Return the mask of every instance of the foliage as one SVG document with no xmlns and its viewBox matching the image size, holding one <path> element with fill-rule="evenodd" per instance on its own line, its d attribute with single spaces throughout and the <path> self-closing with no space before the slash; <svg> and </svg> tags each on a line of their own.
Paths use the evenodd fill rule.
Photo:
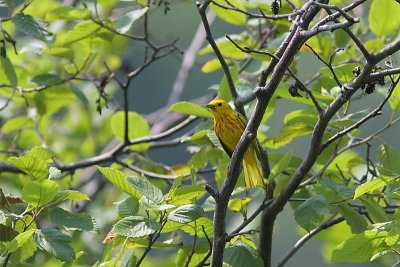
<svg viewBox="0 0 400 267">
<path fill-rule="evenodd" d="M 316 1 L 295 0 L 277 1 L 207 0 L 196 3 L 200 27 L 187 50 L 179 39 L 182 33 L 170 26 L 168 40 L 155 32 L 161 17 L 171 19 L 173 10 L 188 4 L 183 1 L 172 4 L 166 0 L 146 1 L 77 1 L 35 0 L 15 1 L 0 1 L 5 16 L 1 17 L 0 80 L 0 152 L 2 156 L 0 163 L 0 261 L 2 265 L 27 263 L 72 266 L 124 266 L 155 265 L 159 261 L 172 266 L 271 266 L 274 223 L 279 214 L 289 202 L 294 220 L 305 235 L 294 245 L 287 244 L 288 253 L 281 259 L 275 259 L 281 267 L 298 251 L 305 242 L 316 235 L 324 245 L 323 255 L 330 262 L 374 262 L 391 265 L 399 261 L 400 220 L 399 216 L 400 150 L 381 133 L 396 133 L 400 101 L 400 38 L 400 4 L 396 0 Z M 217 95 L 228 101 L 249 120 L 247 131 L 229 160 L 212 130 L 211 113 L 203 106 Z M 144 115 L 131 104 L 141 96 L 138 92 L 153 89 L 137 86 L 150 70 L 152 79 L 165 79 L 164 72 L 170 77 L 172 69 L 156 71 L 152 68 L 167 58 L 182 57 L 182 65 L 165 106 L 158 111 L 151 101 L 145 103 L 152 113 Z M 256 136 L 263 150 L 258 155 L 267 186 L 248 190 L 244 189 L 240 164 L 246 149 Z M 197 61 L 202 63 L 201 70 L 210 78 L 215 71 L 220 83 L 212 84 L 212 79 L 204 79 L 211 92 L 201 91 L 189 74 Z M 166 147 L 174 164 L 159 162 L 158 153 Z M 363 124 L 383 114 L 386 122 L 373 124 L 368 132 Z M 214 36 L 214 19 L 226 27 L 222 36 Z M 187 148 L 184 161 L 177 158 L 183 146 Z M 200 98 L 184 101 L 184 92 Z M 274 124 L 280 111 L 283 119 L 281 126 Z M 184 18 L 188 25 L 195 22 L 187 14 Z M 156 100 L 156 92 L 150 91 L 151 99 Z"/>
</svg>

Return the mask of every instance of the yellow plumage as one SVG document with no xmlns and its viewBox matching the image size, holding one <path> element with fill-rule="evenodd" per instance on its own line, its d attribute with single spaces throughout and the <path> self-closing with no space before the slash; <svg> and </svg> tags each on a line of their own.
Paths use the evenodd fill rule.
<svg viewBox="0 0 400 267">
<path fill-rule="evenodd" d="M 219 139 L 222 146 L 227 154 L 231 157 L 235 147 L 244 131 L 247 123 L 245 118 L 240 114 L 234 111 L 226 101 L 219 99 L 217 99 L 210 102 L 207 106 L 212 112 L 214 120 L 214 129 L 216 134 Z M 253 188 L 257 186 L 264 187 L 264 181 L 257 164 L 257 161 L 255 156 L 256 144 L 254 141 L 249 147 L 244 156 L 242 166 L 243 166 L 245 186 L 248 188 Z"/>
</svg>

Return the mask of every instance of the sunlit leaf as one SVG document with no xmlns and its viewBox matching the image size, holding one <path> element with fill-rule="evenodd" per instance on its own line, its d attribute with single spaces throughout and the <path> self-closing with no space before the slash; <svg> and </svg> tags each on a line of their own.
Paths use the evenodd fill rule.
<svg viewBox="0 0 400 267">
<path fill-rule="evenodd" d="M 87 8 L 78 9 L 71 6 L 60 6 L 58 7 L 53 9 L 46 13 L 46 20 L 48 21 L 63 20 L 68 20 L 66 21 L 72 20 L 87 19 L 89 18 L 91 14 L 91 10 Z"/>
<path fill-rule="evenodd" d="M 127 13 L 118 20 L 118 24 L 116 30 L 121 33 L 125 33 L 129 31 L 135 21 L 136 21 L 140 18 L 148 11 L 148 7 L 144 7 L 144 8 L 131 11 Z"/>
<path fill-rule="evenodd" d="M 127 175 L 116 169 L 109 167 L 102 167 L 96 166 L 97 169 L 112 183 L 121 190 L 134 197 L 139 198 L 141 197 L 141 193 L 140 193 L 129 184 L 126 179 Z"/>
<path fill-rule="evenodd" d="M 194 115 L 200 117 L 204 117 L 211 118 L 212 116 L 211 112 L 205 106 L 201 106 L 188 102 L 184 101 L 173 104 L 168 110 L 178 112 L 189 115 Z"/>
<path fill-rule="evenodd" d="M 129 175 L 126 179 L 129 184 L 139 192 L 151 200 L 158 204 L 160 204 L 163 200 L 163 195 L 160 189 L 156 187 L 151 183 L 144 177 L 130 176 Z"/>
<path fill-rule="evenodd" d="M 188 204 L 181 206 L 170 212 L 169 216 L 168 214 L 168 219 L 176 222 L 185 224 L 196 220 L 201 217 L 205 216 L 204 211 L 201 207 L 195 204 Z"/>
<path fill-rule="evenodd" d="M 386 177 L 379 177 L 375 179 L 360 185 L 355 189 L 354 198 L 355 199 L 365 194 L 366 193 L 371 192 L 388 184 L 390 180 L 390 178 Z"/>
<path fill-rule="evenodd" d="M 9 244 L 7 248 L 7 252 L 10 253 L 14 252 L 15 251 L 19 248 L 23 246 L 32 236 L 36 229 L 32 229 L 25 232 L 23 232 L 17 235 Z"/>
<path fill-rule="evenodd" d="M 24 128 L 29 127 L 33 127 L 34 125 L 32 118 L 28 117 L 16 117 L 8 120 L 4 123 L 1 129 L 1 130 L 3 133 L 7 133 L 18 130 Z"/>
<path fill-rule="evenodd" d="M 39 180 L 33 181 L 26 184 L 23 188 L 21 193 L 24 201 L 30 205 L 34 207 L 39 207 L 45 205 L 52 201 L 57 194 L 59 188 L 58 184 L 54 181 L 45 179 L 41 179 Z"/>
<path fill-rule="evenodd" d="M 398 15 L 400 12 L 400 5 L 396 1 L 386 0 L 374 0 L 371 5 L 369 11 L 369 15 L 368 19 L 370 28 L 378 37 L 382 37 L 388 35 L 392 33 L 398 32 L 400 22 L 400 18 Z"/>
<path fill-rule="evenodd" d="M 114 233 L 128 237 L 139 237 L 146 236 L 155 232 L 161 229 L 161 224 L 153 220 L 140 216 L 130 216 L 122 219 L 115 224 L 113 228 Z"/>
</svg>

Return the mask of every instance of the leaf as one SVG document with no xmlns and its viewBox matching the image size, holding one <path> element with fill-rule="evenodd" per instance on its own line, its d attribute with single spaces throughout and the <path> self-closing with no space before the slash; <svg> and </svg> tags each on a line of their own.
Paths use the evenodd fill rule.
<svg viewBox="0 0 400 267">
<path fill-rule="evenodd" d="M 102 167 L 96 166 L 97 169 L 113 184 L 121 190 L 128 194 L 137 198 L 141 197 L 141 193 L 140 193 L 136 190 L 127 182 L 126 177 L 128 177 L 129 176 L 116 169 L 109 167 Z"/>
<path fill-rule="evenodd" d="M 296 222 L 302 227 L 306 230 L 309 231 L 318 226 L 324 219 L 324 215 L 329 213 L 328 207 L 328 203 L 324 196 L 320 195 L 315 195 L 308 199 L 304 202 L 295 210 L 294 214 Z"/>
<path fill-rule="evenodd" d="M 56 74 L 44 73 L 45 74 L 40 74 L 33 77 L 32 77 L 31 81 L 35 83 L 40 86 L 42 85 L 45 86 L 51 86 L 59 84 L 62 82 L 62 78 Z"/>
<path fill-rule="evenodd" d="M 148 11 L 148 7 L 144 7 L 144 8 L 131 11 L 127 13 L 118 20 L 118 24 L 116 30 L 120 33 L 124 33 L 128 32 L 131 27 L 132 27 L 133 23 L 143 16 Z"/>
<path fill-rule="evenodd" d="M 87 108 L 89 108 L 89 101 L 86 96 L 78 86 L 77 86 L 73 83 L 69 83 L 70 90 L 73 92 L 84 105 Z"/>
<path fill-rule="evenodd" d="M 37 246 L 32 236 L 31 238 L 27 239 L 27 241 L 19 248 L 11 254 L 11 261 L 14 262 L 20 262 L 20 263 L 24 262 L 34 255 L 35 251 L 37 250 Z M 31 229 L 35 231 L 37 229 Z"/>
<path fill-rule="evenodd" d="M 340 244 L 332 251 L 331 260 L 335 262 L 356 262 L 360 263 L 364 262 L 368 262 L 375 253 L 375 250 L 380 240 L 383 240 L 387 234 L 383 232 L 370 231 L 366 231 L 359 234 L 354 235 Z"/>
<path fill-rule="evenodd" d="M 36 146 L 26 153 L 26 156 L 36 157 L 36 158 L 44 160 L 49 163 L 53 163 L 53 159 L 51 158 L 55 157 L 55 154 L 49 149 L 44 147 L 38 146 Z"/>
<path fill-rule="evenodd" d="M 184 224 L 194 221 L 201 217 L 205 216 L 204 210 L 199 206 L 195 204 L 188 204 L 181 206 L 172 211 L 168 216 L 169 220 Z"/>
<path fill-rule="evenodd" d="M 90 18 L 91 14 L 91 10 L 87 8 L 78 9 L 71 6 L 60 6 L 51 10 L 46 13 L 46 21 L 67 20 L 65 21 L 75 20 L 86 19 Z"/>
<path fill-rule="evenodd" d="M 19 233 L 12 228 L 8 226 L 6 226 L 2 224 L 0 224 L 0 241 L 3 242 L 12 241 Z"/>
<path fill-rule="evenodd" d="M 173 111 L 178 112 L 189 115 L 194 115 L 200 117 L 212 118 L 212 114 L 211 113 L 206 107 L 197 105 L 189 102 L 183 101 L 174 104 L 167 110 L 169 111 Z"/>
<path fill-rule="evenodd" d="M 139 202 L 137 198 L 135 197 L 130 197 L 118 203 L 118 216 L 123 217 L 133 216 L 136 215 L 139 209 Z"/>
<path fill-rule="evenodd" d="M 153 220 L 140 216 L 130 216 L 122 219 L 115 224 L 112 231 L 117 234 L 131 238 L 135 237 L 139 237 L 146 236 L 155 232 L 161 229 L 161 224 Z"/>
<path fill-rule="evenodd" d="M 1 130 L 3 133 L 7 133 L 29 127 L 33 127 L 34 125 L 32 118 L 28 117 L 16 117 L 8 120 L 4 123 L 1 129 Z"/>
<path fill-rule="evenodd" d="M 94 232 L 98 232 L 98 227 L 93 217 L 86 213 L 71 213 L 61 208 L 55 207 L 50 213 L 50 218 L 52 222 L 61 228 L 63 228 L 66 230 L 77 230 Z"/>
<path fill-rule="evenodd" d="M 130 176 L 126 178 L 126 179 L 129 184 L 139 192 L 145 196 L 149 199 L 158 204 L 160 204 L 163 200 L 163 195 L 160 189 L 156 187 L 144 177 Z"/>
<path fill-rule="evenodd" d="M 400 152 L 398 151 L 393 147 L 386 144 L 381 144 L 378 148 L 378 150 L 376 156 L 382 167 L 395 173 L 400 174 L 400 164 L 398 164 L 398 160 L 400 157 Z"/>
<path fill-rule="evenodd" d="M 25 34 L 41 40 L 45 42 L 49 43 L 53 41 L 52 37 L 53 35 L 51 32 L 44 28 L 44 23 L 36 18 L 33 17 L 29 15 L 26 15 L 21 12 L 18 13 L 12 17 L 12 21 L 15 25 L 17 29 Z"/>
<path fill-rule="evenodd" d="M 368 224 L 367 223 L 364 217 L 361 215 L 347 204 L 345 203 L 341 203 L 336 206 L 341 214 L 346 219 L 346 223 L 351 227 L 352 233 L 360 233 L 367 229 Z"/>
<path fill-rule="evenodd" d="M 268 179 L 269 182 L 272 182 L 275 178 L 277 176 L 281 173 L 287 169 L 291 161 L 293 155 L 293 151 L 292 149 L 288 149 L 290 150 L 285 154 L 283 156 L 279 161 L 280 162 L 276 163 L 271 171 L 270 175 Z"/>
<path fill-rule="evenodd" d="M 208 73 L 221 69 L 222 66 L 221 65 L 219 60 L 215 58 L 208 61 L 202 66 L 201 71 L 205 73 Z"/>
<path fill-rule="evenodd" d="M 373 33 L 379 37 L 383 37 L 388 35 L 392 33 L 395 34 L 398 30 L 398 26 L 400 23 L 400 18 L 398 15 L 400 12 L 400 5 L 394 1 L 388 0 L 374 0 L 371 5 L 369 11 L 369 16 L 368 20 L 369 22 L 369 26 Z"/>
<path fill-rule="evenodd" d="M 345 64 L 334 67 L 333 68 L 334 71 L 336 75 L 340 82 L 341 81 L 347 83 L 354 79 L 354 76 L 353 71 L 356 67 L 360 67 L 360 64 L 356 63 L 348 63 L 350 64 Z M 320 73 L 325 76 L 331 79 L 334 79 L 333 75 L 331 71 L 328 67 L 323 67 L 320 69 Z"/>
<path fill-rule="evenodd" d="M 224 263 L 228 264 L 233 267 L 246 267 L 250 266 L 255 267 L 260 266 L 264 266 L 262 258 L 256 250 L 248 244 L 243 242 L 238 242 L 224 250 Z"/>
<path fill-rule="evenodd" d="M 47 204 L 52 201 L 57 194 L 59 188 L 58 184 L 54 181 L 45 179 L 40 180 L 32 181 L 26 184 L 23 188 L 21 194 L 22 194 L 22 198 L 25 202 L 33 207 L 37 208 Z"/>
<path fill-rule="evenodd" d="M 395 87 L 393 92 L 389 99 L 389 103 L 391 108 L 393 111 L 397 111 L 399 109 L 400 105 L 400 83 L 397 83 L 396 87 Z"/>
<path fill-rule="evenodd" d="M 81 192 L 73 190 L 64 190 L 58 192 L 53 201 L 54 204 L 56 204 L 63 201 L 67 199 L 70 199 L 75 201 L 90 200 L 90 198 L 85 194 Z"/>
<path fill-rule="evenodd" d="M 128 121 L 129 127 L 128 125 L 129 134 L 128 132 L 129 139 L 134 139 L 150 135 L 150 128 L 148 122 L 139 114 L 135 112 L 128 112 Z M 125 135 L 124 137 L 125 129 L 125 112 L 121 111 L 114 114 L 111 118 L 111 127 L 114 134 L 116 138 L 120 141 L 124 141 Z M 140 143 L 142 144 L 131 145 L 130 148 L 135 151 L 145 151 L 149 148 L 150 144 L 148 143 Z"/>
<path fill-rule="evenodd" d="M 148 247 L 149 243 L 149 242 L 148 238 L 144 237 L 146 238 L 132 238 L 127 242 L 126 247 L 127 249 L 140 247 L 144 247 L 144 248 Z M 154 248 L 179 248 L 180 246 L 180 244 L 169 243 L 161 242 L 154 242 L 151 247 Z"/>
<path fill-rule="evenodd" d="M 299 110 L 293 111 L 287 114 L 284 119 L 284 124 L 285 126 L 298 123 L 301 123 L 309 125 L 315 125 L 318 119 L 318 114 L 316 110 L 310 109 L 305 109 L 303 110 Z"/>
<path fill-rule="evenodd" d="M 9 58 L 6 56 L 0 56 L 0 60 L 1 66 L 2 67 L 7 78 L 10 83 L 11 86 L 15 88 L 17 86 L 18 82 L 18 78 L 17 76 L 13 65 Z"/>
<path fill-rule="evenodd" d="M 232 98 L 228 82 L 225 74 L 219 85 L 218 93 L 218 97 L 225 100 L 229 102 Z M 238 65 L 234 65 L 234 66 L 230 68 L 231 77 L 233 81 L 234 85 L 236 85 L 238 80 L 239 70 L 239 69 Z"/>
<path fill-rule="evenodd" d="M 241 212 L 244 210 L 247 203 L 253 199 L 249 197 L 245 197 L 247 198 L 236 198 L 229 200 L 228 204 L 228 208 L 232 211 L 237 212 Z M 215 205 L 215 202 L 214 203 Z"/>
<path fill-rule="evenodd" d="M 378 223 L 383 222 L 387 222 L 389 219 L 382 206 L 379 205 L 379 203 L 372 199 L 365 199 L 361 198 L 360 200 L 363 204 L 367 210 L 369 215 L 373 222 Z"/>
<path fill-rule="evenodd" d="M 180 205 L 189 203 L 195 198 L 200 197 L 200 195 L 205 193 L 205 191 L 204 186 L 198 185 L 187 185 L 189 186 L 185 186 L 177 188 L 174 192 L 170 201 L 169 200 L 169 204 Z"/>
<path fill-rule="evenodd" d="M 34 179 L 42 179 L 47 178 L 49 174 L 48 169 L 48 164 L 45 160 L 30 156 L 24 156 L 20 157 L 12 157 L 7 161 L 25 173 L 29 175 Z"/>
<path fill-rule="evenodd" d="M 23 246 L 31 237 L 36 230 L 37 229 L 32 229 L 25 232 L 20 233 L 13 239 L 12 240 L 7 247 L 7 253 L 11 253 L 15 251 L 19 248 Z"/>
<path fill-rule="evenodd" d="M 63 47 L 52 47 L 48 49 L 43 49 L 41 52 L 44 54 L 68 59 L 72 61 L 73 59 L 73 52 L 71 48 Z"/>
<path fill-rule="evenodd" d="M 197 265 L 202 259 L 209 249 L 209 245 L 208 242 L 202 242 L 195 244 L 194 248 L 193 249 L 193 245 L 189 245 L 180 247 L 175 258 L 175 266 L 182 266 L 193 267 Z M 190 261 L 187 265 L 186 263 L 188 262 L 189 258 L 190 256 Z"/>
<path fill-rule="evenodd" d="M 101 28 L 101 26 L 89 20 L 78 23 L 72 30 L 71 30 L 66 33 L 67 34 L 62 35 L 59 41 L 57 41 L 57 45 L 62 46 L 68 45 L 89 37 L 93 35 L 98 32 Z"/>
<path fill-rule="evenodd" d="M 268 148 L 271 148 L 276 149 L 284 146 L 291 142 L 294 139 L 300 136 L 302 136 L 307 135 L 311 133 L 313 129 L 309 126 L 305 124 L 293 124 L 295 125 L 290 125 L 285 127 L 273 138 L 267 138 L 267 139 L 263 141 L 263 145 Z"/>
<path fill-rule="evenodd" d="M 212 3 L 211 8 L 217 15 L 219 17 L 227 22 L 231 24 L 240 25 L 246 24 L 246 15 L 242 13 L 237 11 L 224 9 L 213 4 Z M 231 0 L 230 3 L 234 5 L 235 7 L 240 9 L 245 10 L 244 5 L 240 2 L 235 0 Z M 227 6 L 226 2 L 222 0 L 217 0 L 214 2 L 223 6 Z"/>
<path fill-rule="evenodd" d="M 365 194 L 369 192 L 371 192 L 388 184 L 390 180 L 390 178 L 381 176 L 381 177 L 375 179 L 366 183 L 362 184 L 355 189 L 354 198 L 353 197 L 354 200 Z"/>
<path fill-rule="evenodd" d="M 46 251 L 51 254 L 52 254 L 60 260 L 68 262 L 72 261 L 75 257 L 75 253 L 73 249 L 70 244 L 72 239 L 67 235 L 57 230 L 50 228 L 46 228 L 41 230 L 36 230 L 33 236 L 36 243 L 39 249 Z"/>
</svg>

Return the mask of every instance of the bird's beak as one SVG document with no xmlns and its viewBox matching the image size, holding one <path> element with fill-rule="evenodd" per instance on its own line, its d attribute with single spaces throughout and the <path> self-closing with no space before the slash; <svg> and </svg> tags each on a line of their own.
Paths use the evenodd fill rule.
<svg viewBox="0 0 400 267">
<path fill-rule="evenodd" d="M 216 107 L 210 104 L 206 105 L 207 108 L 214 110 L 215 108 Z"/>
</svg>

